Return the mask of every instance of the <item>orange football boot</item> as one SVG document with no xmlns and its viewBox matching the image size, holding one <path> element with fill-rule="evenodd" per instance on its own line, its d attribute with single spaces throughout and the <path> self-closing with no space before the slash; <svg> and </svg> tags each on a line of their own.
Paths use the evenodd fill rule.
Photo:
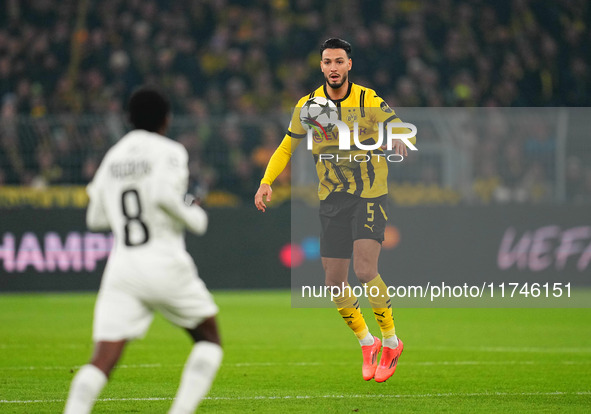
<svg viewBox="0 0 591 414">
<path fill-rule="evenodd" d="M 381 340 L 374 336 L 374 344 L 360 347 L 362 348 L 363 359 L 362 372 L 364 380 L 368 381 L 371 380 L 376 372 L 378 360 L 378 355 L 380 351 L 382 345 Z"/>
<path fill-rule="evenodd" d="M 379 365 L 375 373 L 375 378 L 374 378 L 376 382 L 384 382 L 393 375 L 396 369 L 399 357 L 403 351 L 403 342 L 398 338 L 398 346 L 395 348 L 383 347 L 382 353 Z"/>
</svg>

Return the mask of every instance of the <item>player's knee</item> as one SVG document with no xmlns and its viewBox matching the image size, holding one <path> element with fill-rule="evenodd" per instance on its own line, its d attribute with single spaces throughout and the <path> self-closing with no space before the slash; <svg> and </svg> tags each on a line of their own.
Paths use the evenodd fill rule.
<svg viewBox="0 0 591 414">
<path fill-rule="evenodd" d="M 329 286 L 330 287 L 334 286 L 341 287 L 347 284 L 343 277 L 337 277 L 333 276 L 327 275 L 325 277 L 325 286 Z"/>
<path fill-rule="evenodd" d="M 187 329 L 187 331 L 194 341 L 196 343 L 201 341 L 205 341 L 217 344 L 217 345 L 221 346 L 221 342 L 219 334 L 217 327 L 217 323 L 215 317 L 207 318 L 207 319 L 193 329 Z"/>
<path fill-rule="evenodd" d="M 325 286 L 341 286 L 342 284 L 347 282 L 348 276 L 349 261 L 344 262 L 338 261 L 327 260 L 323 260 L 323 265 L 325 273 Z"/>
<path fill-rule="evenodd" d="M 359 281 L 366 283 L 370 281 L 376 277 L 377 273 L 377 269 L 373 266 L 371 266 L 365 263 L 361 263 L 354 266 L 354 271 Z"/>
</svg>

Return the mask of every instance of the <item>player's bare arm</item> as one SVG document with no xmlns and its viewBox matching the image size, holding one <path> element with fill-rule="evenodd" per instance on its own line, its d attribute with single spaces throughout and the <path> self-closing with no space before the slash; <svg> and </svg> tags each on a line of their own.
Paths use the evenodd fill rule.
<svg viewBox="0 0 591 414">
<path fill-rule="evenodd" d="M 272 191 L 271 186 L 264 183 L 260 185 L 260 186 L 255 195 L 254 201 L 256 206 L 259 211 L 265 212 L 267 207 L 264 201 L 271 202 Z"/>
</svg>

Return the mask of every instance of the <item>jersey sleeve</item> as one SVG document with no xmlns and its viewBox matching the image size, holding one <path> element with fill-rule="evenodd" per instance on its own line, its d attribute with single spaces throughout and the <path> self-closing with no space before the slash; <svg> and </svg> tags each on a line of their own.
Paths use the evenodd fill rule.
<svg viewBox="0 0 591 414">
<path fill-rule="evenodd" d="M 368 98 L 366 98 L 366 106 L 372 108 L 372 115 L 374 118 L 374 123 L 383 122 L 384 126 L 388 123 L 393 122 L 401 123 L 402 122 L 393 109 L 380 97 L 372 90 L 368 90 Z M 410 129 L 403 127 L 399 128 L 394 128 L 393 133 L 406 133 L 410 132 Z M 412 144 L 416 144 L 416 136 L 408 139 Z"/>
<path fill-rule="evenodd" d="M 178 221 L 184 224 L 187 229 L 196 234 L 201 235 L 207 231 L 208 221 L 207 213 L 200 207 L 196 205 L 188 206 L 182 201 L 187 190 L 189 174 L 188 165 L 188 155 L 186 150 L 182 147 L 176 147 L 174 151 L 167 152 L 162 158 L 155 175 L 156 185 L 156 203 L 163 211 Z"/>
<path fill-rule="evenodd" d="M 88 228 L 93 231 L 103 231 L 110 230 L 111 227 L 108 218 L 104 204 L 104 199 L 100 190 L 100 185 L 102 173 L 102 169 L 99 168 L 94 178 L 87 187 L 86 190 L 89 200 L 86 213 L 86 224 Z"/>
<path fill-rule="evenodd" d="M 265 184 L 272 185 L 273 182 L 286 167 L 290 160 L 294 150 L 307 136 L 307 132 L 301 124 L 300 117 L 300 111 L 303 104 L 306 100 L 306 98 L 302 98 L 297 104 L 293 111 L 288 130 L 281 143 L 270 159 L 260 184 Z"/>
<path fill-rule="evenodd" d="M 282 172 L 286 167 L 290 160 L 294 150 L 302 140 L 293 138 L 290 135 L 286 134 L 280 145 L 275 151 L 270 159 L 260 184 L 266 184 L 271 185 L 274 181 Z"/>
</svg>

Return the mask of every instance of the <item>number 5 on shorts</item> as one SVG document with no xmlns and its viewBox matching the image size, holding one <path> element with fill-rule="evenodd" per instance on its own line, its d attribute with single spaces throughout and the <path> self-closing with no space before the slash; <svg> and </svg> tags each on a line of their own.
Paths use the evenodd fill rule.
<svg viewBox="0 0 591 414">
<path fill-rule="evenodd" d="M 368 202 L 367 205 L 367 212 L 368 216 L 367 218 L 367 222 L 373 222 L 374 220 L 374 212 L 373 208 L 375 203 L 371 202 Z"/>
</svg>

